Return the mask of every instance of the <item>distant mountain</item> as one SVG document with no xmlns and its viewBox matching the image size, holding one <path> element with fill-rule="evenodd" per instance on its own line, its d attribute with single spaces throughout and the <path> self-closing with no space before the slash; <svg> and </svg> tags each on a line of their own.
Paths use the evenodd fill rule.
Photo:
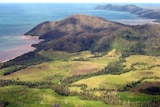
<svg viewBox="0 0 160 107">
<path fill-rule="evenodd" d="M 145 9 L 134 5 L 116 5 L 109 4 L 105 5 L 98 5 L 95 9 L 110 10 L 119 11 L 123 11 L 128 12 L 132 14 L 138 15 L 139 17 L 148 18 L 156 19 L 160 19 L 160 10 L 149 9 Z"/>
<path fill-rule="evenodd" d="M 114 48 L 115 49 L 119 50 L 125 53 L 137 54 L 160 54 L 160 26 L 158 25 L 139 25 L 135 26 L 125 25 L 118 23 L 109 21 L 105 19 L 99 17 L 95 17 L 86 15 L 78 14 L 79 15 L 74 15 L 67 18 L 66 19 L 55 22 L 45 22 L 40 24 L 35 27 L 30 31 L 26 33 L 26 35 L 39 36 L 40 39 L 44 39 L 44 41 L 38 44 L 34 45 L 37 49 L 38 50 L 57 50 L 71 52 L 77 52 L 87 50 L 89 50 L 93 52 L 105 52 L 110 50 Z"/>
</svg>

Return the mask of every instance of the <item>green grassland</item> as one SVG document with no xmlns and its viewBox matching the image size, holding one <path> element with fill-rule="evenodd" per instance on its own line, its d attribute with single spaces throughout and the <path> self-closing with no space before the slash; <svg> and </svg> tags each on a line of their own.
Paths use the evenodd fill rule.
<svg viewBox="0 0 160 107">
<path fill-rule="evenodd" d="M 0 102 L 5 101 L 7 100 L 10 104 L 6 107 L 53 107 L 55 103 L 56 104 L 60 104 L 60 107 L 94 107 L 100 106 L 101 107 L 107 107 L 105 106 L 107 105 L 102 102 L 96 101 L 92 101 L 82 100 L 75 96 L 71 96 L 67 97 L 65 96 L 59 95 L 52 90 L 50 89 L 43 89 L 29 88 L 24 86 L 20 86 L 12 85 L 11 86 L 1 87 L 0 90 Z M 113 106 L 107 106 L 110 107 L 115 107 Z"/>
<path fill-rule="evenodd" d="M 121 105 L 107 104 L 102 101 L 82 100 L 80 96 L 81 92 L 90 92 L 96 95 L 100 96 L 104 91 L 109 92 L 115 91 L 117 92 L 116 96 L 121 97 L 122 101 L 139 102 L 154 100 L 160 100 L 160 95 L 150 95 L 139 92 L 139 89 L 143 86 L 146 81 L 148 82 L 147 87 L 148 85 L 156 82 L 158 88 L 160 81 L 160 57 L 158 56 L 135 55 L 131 55 L 131 56 L 124 58 L 122 64 L 125 68 L 130 69 L 129 71 L 117 75 L 113 74 L 109 74 L 97 75 L 90 76 L 77 80 L 70 84 L 67 84 L 70 92 L 75 92 L 79 93 L 72 96 L 64 96 L 56 93 L 53 89 L 48 87 L 43 89 L 36 87 L 28 88 L 30 87 L 19 85 L 12 85 L 0 87 L 0 102 L 6 101 L 10 102 L 8 107 L 35 107 L 35 105 L 38 107 L 53 107 L 53 105 L 57 103 L 60 104 L 60 107 L 113 107 L 108 105 L 118 106 L 123 106 Z M 70 53 L 57 51 L 48 51 L 46 52 L 42 51 L 38 53 L 42 56 L 53 60 L 48 62 L 44 62 L 40 64 L 31 66 L 8 75 L 3 76 L 3 73 L 9 70 L 13 67 L 7 67 L 0 70 L 0 80 L 10 80 L 28 82 L 36 83 L 37 82 L 50 82 L 55 84 L 59 84 L 70 77 L 87 75 L 96 73 L 100 71 L 105 67 L 111 62 L 118 61 L 121 57 L 121 53 L 115 49 L 106 54 L 98 53 L 92 53 L 88 51 L 74 53 Z M 124 91 L 118 91 L 123 89 L 128 85 L 138 81 L 141 80 L 141 82 L 136 84 L 135 86 L 128 89 Z M 86 85 L 86 88 L 82 88 L 81 84 L 82 85 Z"/>
<path fill-rule="evenodd" d="M 58 57 L 62 56 L 62 54 L 64 54 L 68 56 L 69 53 L 68 53 L 52 52 L 53 53 L 54 53 L 52 57 L 51 55 L 48 57 L 58 58 L 57 60 L 52 60 L 54 61 L 47 62 L 37 65 L 31 66 L 27 68 L 16 72 L 11 75 L 3 76 L 0 77 L 0 79 L 14 79 L 18 78 L 22 81 L 49 81 L 53 80 L 53 82 L 59 82 L 59 80 L 74 75 L 83 75 L 96 72 L 100 70 L 105 67 L 108 63 L 114 60 L 115 60 L 115 58 L 111 58 L 104 56 L 100 58 L 91 58 L 89 57 L 94 56 L 89 52 L 78 53 L 74 55 L 69 55 L 71 56 L 67 59 L 59 58 Z M 81 58 L 82 59 L 87 59 L 89 60 L 82 61 L 76 60 Z M 6 70 L 4 69 L 9 69 L 9 67 L 1 70 L 1 74 L 2 73 Z M 48 53 L 46 53 L 42 55 L 46 56 L 45 55 Z M 51 54 L 51 52 L 50 52 L 47 54 Z M 57 80 L 57 76 L 58 78 L 58 80 Z"/>
</svg>

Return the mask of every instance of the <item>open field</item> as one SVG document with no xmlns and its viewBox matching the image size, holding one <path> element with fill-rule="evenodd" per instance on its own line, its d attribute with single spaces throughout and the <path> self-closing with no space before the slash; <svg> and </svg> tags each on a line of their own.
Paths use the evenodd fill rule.
<svg viewBox="0 0 160 107">
<path fill-rule="evenodd" d="M 55 60 L 50 62 L 46 62 L 38 65 L 31 66 L 27 68 L 16 72 L 11 75 L 5 76 L 1 76 L 0 78 L 1 79 L 14 79 L 18 78 L 22 81 L 54 81 L 59 82 L 59 80 L 74 75 L 83 75 L 96 72 L 100 70 L 105 67 L 108 63 L 116 59 L 105 56 L 98 58 L 91 58 L 89 57 L 94 56 L 89 52 L 78 53 L 74 55 L 71 54 L 69 58 L 67 60 L 65 56 L 65 55 L 62 57 L 61 58 L 62 54 L 68 54 L 66 55 L 69 56 L 69 53 L 65 53 L 55 52 L 53 55 L 48 57 L 59 58 Z M 5 69 L 9 69 L 9 67 L 1 70 L 1 75 L 2 75 L 5 70 Z M 78 60 L 76 60 L 81 58 L 82 59 L 89 59 L 84 61 Z M 51 52 L 47 53 L 50 54 L 51 54 Z M 46 52 L 45 55 L 47 54 Z M 58 79 L 58 81 L 57 79 L 58 76 Z"/>
<path fill-rule="evenodd" d="M 123 101 L 137 102 L 141 102 L 146 101 L 155 100 L 159 101 L 160 99 L 159 95 L 149 95 L 138 92 L 147 82 L 147 86 L 155 86 L 160 87 L 160 65 L 159 67 L 160 61 L 160 57 L 154 56 L 137 55 L 133 55 L 123 59 L 122 65 L 126 68 L 131 69 L 127 72 L 118 75 L 112 74 L 106 74 L 86 77 L 69 84 L 68 83 L 70 92 L 75 92 L 79 93 L 84 92 L 87 90 L 96 95 L 101 95 L 98 93 L 103 93 L 104 91 L 109 92 L 113 90 L 116 91 L 124 88 L 128 84 L 141 80 L 141 83 L 139 83 L 135 86 L 125 91 L 118 91 L 116 96 L 120 97 Z M 72 77 L 81 75 L 81 76 L 95 73 L 102 70 L 105 67 L 111 62 L 119 60 L 120 53 L 115 50 L 113 50 L 107 54 L 103 54 L 99 53 L 93 54 L 88 51 L 76 53 L 67 53 L 63 52 L 51 51 L 45 53 L 41 52 L 40 54 L 53 60 L 52 61 L 46 62 L 36 65 L 30 66 L 26 68 L 13 73 L 9 75 L 3 76 L 3 73 L 8 70 L 12 69 L 12 67 L 7 67 L 0 70 L 0 80 L 12 80 L 19 81 L 36 83 L 37 82 L 49 82 L 59 84 L 65 79 Z M 32 88 L 28 88 L 27 86 L 15 85 L 8 85 L 10 86 L 0 87 L 0 102 L 6 101 L 10 102 L 8 107 L 35 107 L 35 105 L 41 107 L 53 107 L 54 104 L 60 104 L 60 107 L 114 107 L 114 106 L 110 106 L 100 101 L 95 101 L 83 100 L 76 95 L 72 96 L 64 96 L 56 93 L 52 88 L 48 88 L 42 89 L 36 87 Z M 82 85 L 87 85 L 86 89 L 82 88 L 81 84 Z M 115 107 L 119 106 L 117 105 Z"/>
<path fill-rule="evenodd" d="M 94 88 L 98 88 L 113 89 L 117 90 L 118 89 L 123 87 L 127 84 L 132 82 L 137 81 L 143 78 L 144 77 L 160 77 L 160 72 L 148 71 L 133 71 L 119 75 L 105 75 L 95 76 L 85 79 L 80 80 L 72 84 L 87 84 L 87 85 L 89 89 Z M 154 81 L 160 81 L 160 79 L 156 80 L 151 80 Z"/>
<path fill-rule="evenodd" d="M 24 86 L 17 86 L 13 85 L 11 86 L 1 87 L 0 90 L 0 103 L 7 100 L 9 102 L 9 106 L 6 107 L 52 107 L 56 104 L 59 104 L 60 106 L 61 107 L 99 107 L 115 107 L 113 106 L 108 106 L 102 102 L 96 101 L 92 101 L 82 100 L 75 96 L 63 96 L 56 94 L 53 90 L 49 89 L 44 89 L 28 88 Z"/>
</svg>

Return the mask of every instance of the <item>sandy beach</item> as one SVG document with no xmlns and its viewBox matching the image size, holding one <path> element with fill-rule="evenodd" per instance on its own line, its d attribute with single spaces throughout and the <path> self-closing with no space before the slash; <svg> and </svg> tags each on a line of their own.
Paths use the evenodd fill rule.
<svg viewBox="0 0 160 107">
<path fill-rule="evenodd" d="M 37 36 L 18 36 L 19 39 L 26 42 L 23 43 L 25 44 L 20 44 L 20 45 L 15 47 L 11 49 L 3 50 L 5 51 L 0 51 L 0 62 L 5 62 L 15 58 L 25 53 L 35 50 L 35 48 L 30 45 L 38 43 L 42 40 L 39 40 Z"/>
</svg>

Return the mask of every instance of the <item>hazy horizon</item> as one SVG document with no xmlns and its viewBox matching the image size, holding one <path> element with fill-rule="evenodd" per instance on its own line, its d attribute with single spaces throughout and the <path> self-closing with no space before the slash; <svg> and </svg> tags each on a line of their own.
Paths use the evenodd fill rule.
<svg viewBox="0 0 160 107">
<path fill-rule="evenodd" d="M 114 0 L 110 1 L 102 0 L 93 0 L 95 1 L 91 0 L 84 0 L 86 1 L 76 0 L 77 1 L 73 0 L 53 0 L 55 1 L 51 0 L 0 0 L 0 3 L 160 3 L 160 1 L 156 0 L 151 0 L 153 1 L 149 0 L 136 0 L 132 1 L 124 0 Z"/>
</svg>

